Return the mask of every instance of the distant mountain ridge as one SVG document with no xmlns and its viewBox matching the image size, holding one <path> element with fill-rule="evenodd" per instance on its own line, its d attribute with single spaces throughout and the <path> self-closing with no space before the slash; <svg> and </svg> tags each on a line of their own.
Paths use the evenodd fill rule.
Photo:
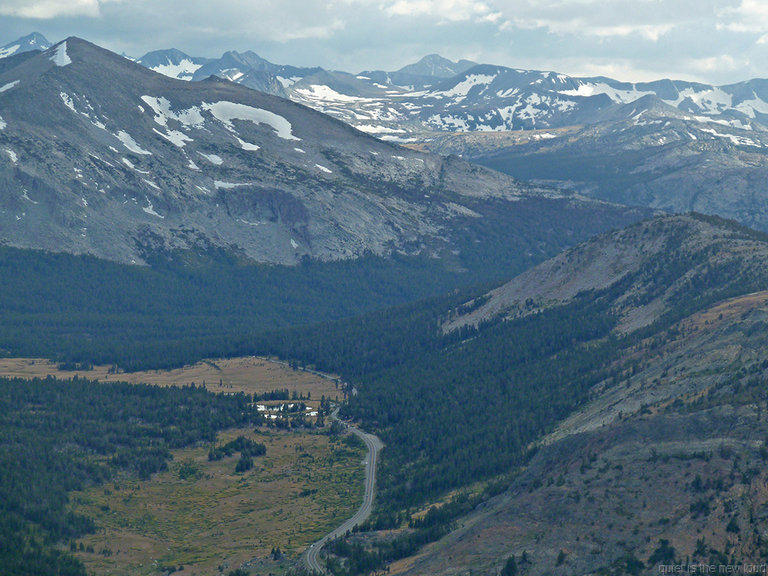
<svg viewBox="0 0 768 576">
<path fill-rule="evenodd" d="M 0 68 L 0 239 L 13 246 L 92 254 L 121 262 L 143 261 L 148 251 L 188 250 L 206 246 L 231 251 L 258 262 L 293 265 L 305 259 L 338 260 L 366 255 L 421 254 L 454 259 L 483 238 L 485 228 L 511 209 L 520 214 L 527 202 L 543 222 L 553 220 L 547 210 L 563 212 L 570 205 L 608 218 L 595 224 L 599 230 L 615 217 L 636 219 L 643 213 L 609 206 L 546 189 L 520 185 L 510 177 L 452 157 L 446 158 L 397 147 L 356 131 L 343 123 L 292 102 L 213 77 L 194 84 L 169 78 L 82 40 L 71 37 L 53 47 Z M 539 229 L 519 231 L 506 225 L 505 234 L 533 238 Z M 482 238 L 458 240 L 476 233 Z"/>
<path fill-rule="evenodd" d="M 215 77 L 294 101 L 339 119 L 370 135 L 435 153 L 458 155 L 518 178 L 611 202 L 681 212 L 692 210 L 734 219 L 753 227 L 768 230 L 768 101 L 768 81 L 760 79 L 719 87 L 699 83 L 668 80 L 632 84 L 603 77 L 577 78 L 562 74 L 515 69 L 466 61 L 452 62 L 434 54 L 394 72 L 366 71 L 356 74 L 273 64 L 253 52 L 227 52 L 220 59 L 198 60 L 176 50 L 149 52 L 139 62 L 167 75 L 201 81 Z M 0 70 L 9 65 L 4 58 L 0 63 Z"/>
<path fill-rule="evenodd" d="M 150 52 L 141 57 L 137 62 L 142 65 L 164 75 L 184 80 L 192 80 L 195 72 L 210 60 L 206 58 L 202 58 L 192 57 L 176 49 L 170 49 L 168 50 L 159 50 Z"/>
<path fill-rule="evenodd" d="M 365 131 L 389 134 L 407 140 L 408 133 L 430 131 L 485 131 L 545 129 L 581 124 L 596 124 L 612 113 L 612 105 L 632 104 L 650 96 L 686 114 L 703 116 L 738 129 L 753 129 L 768 122 L 768 80 L 756 79 L 724 86 L 666 79 L 638 83 L 624 82 L 605 77 L 576 77 L 554 72 L 516 69 L 464 60 L 453 62 L 434 53 L 396 71 L 364 71 L 356 74 L 313 67 L 300 67 L 274 64 L 251 51 L 242 52 L 228 51 L 219 58 L 195 58 L 175 49 L 151 51 L 136 61 L 158 72 L 180 79 L 203 80 L 212 75 L 303 103 L 341 119 Z M 0 57 L 31 49 L 47 49 L 51 43 L 35 32 L 0 49 Z"/>
<path fill-rule="evenodd" d="M 723 216 L 768 231 L 768 107 L 768 80 L 758 79 L 722 86 L 666 79 L 632 84 L 605 77 L 578 78 L 563 74 L 460 61 L 455 63 L 433 54 L 396 72 L 366 71 L 355 74 L 317 69 L 295 69 L 283 71 L 260 58 L 254 62 L 223 60 L 205 70 L 236 82 L 290 99 L 330 115 L 374 136 L 440 154 L 455 154 L 519 178 L 609 201 L 677 212 L 695 211 Z"/>
<path fill-rule="evenodd" d="M 379 131 L 403 130 L 416 133 L 431 130 L 450 131 L 526 130 L 561 127 L 579 123 L 595 123 L 602 120 L 600 113 L 609 110 L 611 105 L 633 103 L 649 95 L 682 112 L 720 119 L 737 128 L 750 128 L 753 123 L 765 123 L 768 118 L 768 80 L 755 79 L 726 86 L 716 86 L 700 83 L 665 79 L 639 83 L 624 82 L 605 77 L 575 77 L 553 72 L 515 69 L 463 60 L 453 62 L 434 53 L 396 71 L 366 71 L 354 73 L 275 65 L 251 52 L 242 53 L 228 52 L 218 59 L 212 59 L 193 79 L 199 80 L 214 74 L 249 86 L 249 72 L 262 72 L 278 77 L 276 92 L 341 118 L 357 127 L 365 127 L 370 119 Z M 357 118 L 352 112 L 361 108 L 376 108 L 381 112 L 377 117 Z M 161 71 L 150 63 L 149 67 Z"/>
<path fill-rule="evenodd" d="M 0 59 L 8 57 L 13 55 L 36 50 L 39 51 L 45 50 L 51 47 L 52 43 L 47 40 L 42 34 L 35 32 L 0 47 Z"/>
</svg>

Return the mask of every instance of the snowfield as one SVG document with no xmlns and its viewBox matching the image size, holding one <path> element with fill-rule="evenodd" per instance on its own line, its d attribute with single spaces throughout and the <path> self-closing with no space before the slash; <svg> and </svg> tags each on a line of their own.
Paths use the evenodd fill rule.
<svg viewBox="0 0 768 576">
<path fill-rule="evenodd" d="M 69 56 L 67 52 L 67 44 L 65 40 L 55 48 L 54 54 L 50 58 L 57 66 L 62 67 L 66 66 L 72 63 L 72 61 Z"/>
<path fill-rule="evenodd" d="M 202 108 L 207 111 L 211 112 L 214 117 L 224 124 L 227 129 L 235 133 L 235 131 L 232 121 L 237 120 L 250 121 L 257 124 L 267 124 L 275 131 L 277 136 L 286 140 L 291 140 L 300 141 L 301 139 L 293 135 L 291 123 L 283 117 L 269 111 L 237 103 L 225 101 L 220 101 L 213 103 L 202 103 Z"/>
</svg>

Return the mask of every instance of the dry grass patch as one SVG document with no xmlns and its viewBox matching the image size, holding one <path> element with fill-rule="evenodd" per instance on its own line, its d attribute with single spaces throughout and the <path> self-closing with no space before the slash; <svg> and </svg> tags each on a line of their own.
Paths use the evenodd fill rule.
<svg viewBox="0 0 768 576">
<path fill-rule="evenodd" d="M 163 567 L 184 567 L 183 575 L 216 574 L 220 567 L 227 573 L 247 562 L 258 572 L 282 572 L 288 562 L 275 562 L 269 555 L 277 546 L 293 561 L 308 544 L 322 536 L 354 513 L 362 500 L 364 471 L 361 462 L 365 454 L 318 432 L 232 430 L 219 436 L 222 444 L 242 434 L 267 446 L 267 455 L 254 459 L 254 469 L 242 474 L 235 474 L 235 468 L 239 455 L 212 462 L 208 462 L 208 446 L 176 451 L 168 471 L 157 475 L 147 483 L 125 476 L 100 487 L 73 494 L 73 510 L 96 519 L 99 531 L 82 539 L 83 548 L 92 552 L 77 552 L 91 574 L 151 575 L 162 573 Z"/>
<path fill-rule="evenodd" d="M 152 370 L 127 373 L 109 374 L 109 365 L 98 365 L 87 371 L 60 370 L 56 364 L 44 359 L 18 358 L 0 358 L 0 377 L 43 378 L 49 375 L 64 379 L 78 376 L 101 381 L 113 380 L 134 383 L 144 383 L 164 386 L 205 385 L 211 392 L 244 392 L 249 394 L 269 392 L 278 389 L 285 389 L 306 395 L 310 393 L 313 400 L 319 400 L 323 395 L 332 399 L 342 395 L 332 380 L 299 370 L 293 370 L 283 364 L 257 357 L 241 357 L 237 358 L 206 360 L 190 366 L 172 370 Z"/>
</svg>

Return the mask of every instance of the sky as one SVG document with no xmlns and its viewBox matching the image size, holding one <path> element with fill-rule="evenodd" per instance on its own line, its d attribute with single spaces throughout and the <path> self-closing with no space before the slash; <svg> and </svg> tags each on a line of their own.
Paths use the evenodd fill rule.
<svg viewBox="0 0 768 576">
<path fill-rule="evenodd" d="M 175 48 L 194 56 L 217 57 L 227 50 L 252 50 L 273 63 L 314 66 L 357 73 L 366 70 L 396 70 L 434 52 L 453 60 L 463 59 L 518 68 L 553 71 L 578 76 L 606 76 L 630 82 L 669 78 L 723 85 L 753 78 L 768 78 L 768 0 L 281 0 L 0 0 L 0 46 L 36 30 L 55 43 L 69 36 L 81 37 L 113 51 L 137 58 L 154 49 Z"/>
</svg>

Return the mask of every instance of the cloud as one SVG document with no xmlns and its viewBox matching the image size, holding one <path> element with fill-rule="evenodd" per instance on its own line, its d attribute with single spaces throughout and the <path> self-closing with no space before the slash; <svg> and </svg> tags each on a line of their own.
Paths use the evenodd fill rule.
<svg viewBox="0 0 768 576">
<path fill-rule="evenodd" d="M 18 0 L 3 0 L 0 4 L 0 15 L 41 20 L 45 20 L 60 17 L 69 17 L 76 16 L 99 17 L 101 5 L 109 2 L 121 1 L 119 0 L 44 0 L 40 1 Z"/>
<path fill-rule="evenodd" d="M 603 38 L 637 36 L 643 39 L 655 42 L 661 37 L 669 33 L 688 19 L 685 10 L 690 9 L 701 17 L 701 3 L 688 0 L 679 0 L 675 2 L 663 2 L 656 0 L 536 0 L 525 0 L 517 2 L 503 2 L 509 12 L 509 18 L 518 28 L 529 29 L 541 29 L 553 34 Z"/>
<path fill-rule="evenodd" d="M 751 0 L 741 0 L 737 6 L 726 7 L 719 11 L 719 17 L 718 28 L 722 30 L 726 30 L 739 33 L 751 33 L 761 35 L 757 43 L 764 43 L 760 41 L 764 37 L 765 31 L 768 26 L 768 5 L 761 1 Z"/>
<path fill-rule="evenodd" d="M 496 21 L 501 17 L 502 13 L 493 9 L 486 3 L 472 0 L 389 0 L 380 5 L 380 9 L 387 15 L 391 17 L 398 16 L 412 17 L 425 16 L 431 17 L 439 21 L 450 22 L 473 21 Z"/>
</svg>

